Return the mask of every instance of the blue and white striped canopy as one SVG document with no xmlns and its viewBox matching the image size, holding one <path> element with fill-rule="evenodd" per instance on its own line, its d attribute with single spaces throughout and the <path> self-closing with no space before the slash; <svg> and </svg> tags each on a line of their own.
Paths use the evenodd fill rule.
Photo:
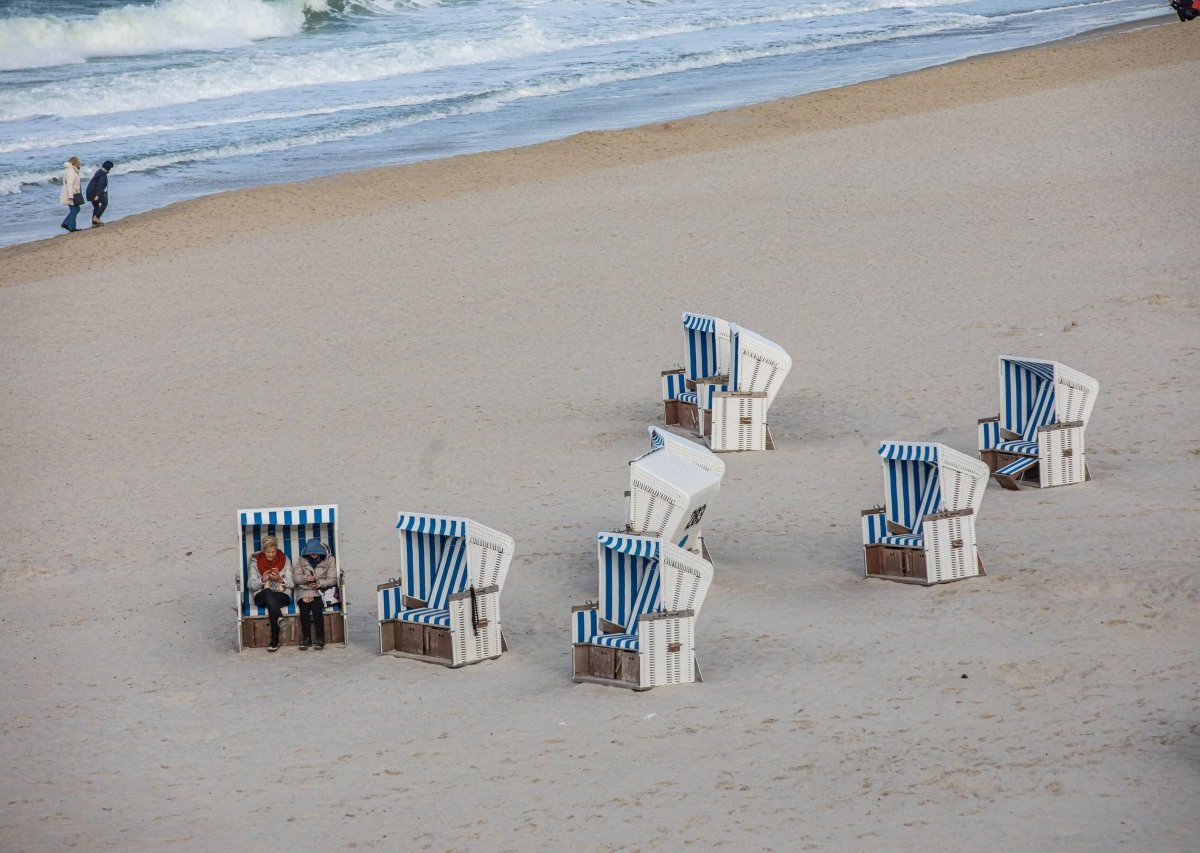
<svg viewBox="0 0 1200 853">
<path fill-rule="evenodd" d="M 659 548 L 659 539 L 652 537 L 635 536 L 616 533 L 599 533 L 597 537 L 599 557 L 599 585 L 598 608 L 600 617 L 612 623 L 623 626 L 627 625 L 637 603 L 639 591 L 646 580 L 656 576 Z"/>
<path fill-rule="evenodd" d="M 888 520 L 904 526 L 916 534 L 920 534 L 920 519 L 941 509 L 941 494 L 938 461 L 940 444 L 920 442 L 882 442 L 876 453 L 884 459 L 885 485 L 885 513 Z"/>
<path fill-rule="evenodd" d="M 623 554 L 639 557 L 657 559 L 660 540 L 656 537 L 640 536 L 617 533 L 598 533 L 597 538 L 602 546 L 608 550 Z"/>
<path fill-rule="evenodd" d="M 464 518 L 419 513 L 399 512 L 396 526 L 401 541 L 400 562 L 405 595 L 428 602 L 432 599 L 439 566 L 467 534 L 468 520 Z"/>
<path fill-rule="evenodd" d="M 1054 385 L 1057 365 L 1052 361 L 1001 356 L 1000 360 L 1001 400 L 1000 424 L 1002 428 L 1031 440 L 1036 440 L 1037 427 L 1055 423 Z"/>
<path fill-rule="evenodd" d="M 400 513 L 398 517 L 397 530 L 434 534 L 442 536 L 466 536 L 468 520 L 464 518 L 424 514 Z"/>
<path fill-rule="evenodd" d="M 688 379 L 693 380 L 716 375 L 718 371 L 718 359 L 717 318 L 685 312 L 682 316 L 685 332 L 686 354 L 686 367 L 685 374 Z"/>
<path fill-rule="evenodd" d="M 318 524 L 332 524 L 336 522 L 337 504 L 312 506 L 260 509 L 244 509 L 238 511 L 241 525 L 245 527 L 254 525 L 283 526 Z"/>
<path fill-rule="evenodd" d="M 885 460 L 916 461 L 937 463 L 939 445 L 935 443 L 921 442 L 882 442 L 876 453 Z"/>
</svg>

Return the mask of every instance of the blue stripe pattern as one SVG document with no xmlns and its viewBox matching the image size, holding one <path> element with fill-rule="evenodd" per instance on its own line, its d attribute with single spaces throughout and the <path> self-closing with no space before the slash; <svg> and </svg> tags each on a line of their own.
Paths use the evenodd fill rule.
<svg viewBox="0 0 1200 853">
<path fill-rule="evenodd" d="M 599 612 L 595 609 L 575 611 L 572 615 L 572 643 L 588 643 L 599 631 Z"/>
<path fill-rule="evenodd" d="M 599 543 L 599 616 L 609 622 L 624 626 L 628 620 L 636 595 L 650 567 L 657 564 L 658 548 L 658 539 L 610 533 L 602 533 L 597 536 Z"/>
<path fill-rule="evenodd" d="M 923 548 L 923 537 L 919 535 L 888 535 L 882 537 L 879 541 L 880 544 L 904 547 Z"/>
<path fill-rule="evenodd" d="M 639 650 L 640 645 L 638 637 L 632 634 L 603 634 L 592 637 L 591 642 L 595 645 L 636 651 Z"/>
<path fill-rule="evenodd" d="M 909 527 L 914 535 L 920 535 L 922 524 L 921 519 L 926 515 L 936 512 L 939 505 L 941 496 L 939 482 L 939 471 L 938 467 L 932 467 L 922 493 L 921 500 L 913 516 L 912 523 Z"/>
<path fill-rule="evenodd" d="M 887 535 L 886 524 L 886 518 L 885 513 L 881 512 L 875 514 L 863 516 L 864 534 L 864 545 L 876 544 L 883 536 Z"/>
<path fill-rule="evenodd" d="M 685 391 L 679 394 L 677 399 L 683 403 L 694 406 L 698 404 L 698 396 L 696 392 Z"/>
<path fill-rule="evenodd" d="M 1036 443 L 1038 430 L 1040 426 L 1052 424 L 1055 420 L 1055 405 L 1053 383 L 1045 382 L 1040 389 L 1027 416 L 1025 426 L 1021 434 L 1024 440 Z"/>
<path fill-rule="evenodd" d="M 1034 409 L 1034 403 L 1044 385 L 1052 385 L 1054 380 L 1054 364 L 1011 358 L 1001 358 L 1000 363 L 1001 389 L 1001 426 L 1010 432 L 1024 436 L 1030 412 Z"/>
<path fill-rule="evenodd" d="M 280 547 L 294 567 L 299 555 L 299 549 L 307 539 L 318 538 L 330 549 L 330 554 L 337 558 L 335 533 L 336 505 L 250 510 L 241 510 L 238 514 L 243 533 L 242 576 L 242 615 L 250 617 L 267 617 L 268 609 L 254 605 L 248 582 L 252 555 L 261 550 L 263 538 L 268 535 L 277 536 Z M 283 611 L 284 615 L 296 615 L 299 611 L 293 599 Z M 340 604 L 326 609 L 335 612 L 340 611 Z"/>
<path fill-rule="evenodd" d="M 423 601 L 429 601 L 432 594 L 436 572 L 449 542 L 466 535 L 468 522 L 465 518 L 403 512 L 398 514 L 397 528 L 401 542 L 401 577 L 406 595 Z"/>
<path fill-rule="evenodd" d="M 922 515 L 937 511 L 940 507 L 940 489 L 937 472 L 938 446 L 931 443 L 909 442 L 882 442 L 877 452 L 884 459 L 886 510 L 888 520 L 912 530 Z"/>
<path fill-rule="evenodd" d="M 1027 441 L 1021 440 L 1015 441 L 1002 442 L 997 445 L 996 449 L 1003 452 L 1038 455 L 1038 441 Z"/>
<path fill-rule="evenodd" d="M 467 543 L 466 538 L 456 538 L 448 541 L 437 572 L 432 593 L 427 603 L 430 608 L 443 609 L 447 607 L 449 596 L 465 589 L 468 581 Z"/>
<path fill-rule="evenodd" d="M 679 395 L 685 391 L 685 374 L 681 373 L 671 373 L 663 376 L 663 399 L 667 401 L 679 399 Z"/>
<path fill-rule="evenodd" d="M 1038 458 L 1022 457 L 997 470 L 995 473 L 999 475 L 1015 476 L 1038 463 Z"/>
<path fill-rule="evenodd" d="M 714 318 L 688 313 L 683 313 L 683 323 L 685 330 L 687 355 L 686 364 L 686 377 L 693 380 L 717 374 L 717 351 L 716 323 Z"/>
<path fill-rule="evenodd" d="M 434 625 L 449 628 L 450 624 L 450 616 L 447 608 L 418 608 L 400 612 L 399 617 L 400 621 Z"/>
<path fill-rule="evenodd" d="M 380 598 L 382 617 L 385 620 L 393 620 L 397 618 L 402 609 L 402 588 L 398 586 L 377 591 Z"/>
<path fill-rule="evenodd" d="M 649 565 L 640 585 L 629 614 L 628 620 L 625 624 L 626 632 L 631 636 L 636 637 L 638 633 L 638 619 L 642 614 L 655 612 L 660 609 L 660 590 L 661 586 L 660 575 L 657 561 Z"/>
<path fill-rule="evenodd" d="M 999 421 L 991 421 L 980 424 L 980 449 L 985 450 L 994 449 L 1001 439 L 1000 432 L 1001 426 Z"/>
</svg>

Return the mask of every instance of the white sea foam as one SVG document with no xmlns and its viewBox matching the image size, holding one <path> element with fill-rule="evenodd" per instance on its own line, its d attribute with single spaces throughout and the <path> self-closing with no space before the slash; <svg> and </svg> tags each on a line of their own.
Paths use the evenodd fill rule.
<svg viewBox="0 0 1200 853">
<path fill-rule="evenodd" d="M 297 34 L 305 25 L 306 13 L 328 10 L 326 0 L 161 0 L 150 5 L 131 5 L 103 11 L 93 17 L 70 19 L 48 16 L 0 19 L 0 71 L 54 66 L 82 62 L 90 58 L 141 55 L 187 50 L 208 50 L 241 46 L 263 39 Z"/>
<path fill-rule="evenodd" d="M 338 128 L 307 132 L 254 142 L 202 148 L 143 157 L 118 165 L 113 174 L 147 171 L 180 165 L 281 151 L 375 135 L 420 123 L 454 116 L 491 112 L 516 101 L 562 94 L 608 84 L 625 82 L 761 59 L 806 53 L 825 49 L 850 47 L 942 32 L 977 25 L 982 19 L 976 16 L 947 15 L 908 26 L 813 39 L 807 42 L 744 50 L 722 49 L 634 67 L 545 79 L 511 87 L 450 106 L 439 106 L 422 113 L 397 118 L 366 121 Z M 48 172 L 0 175 L 0 195 L 19 193 L 24 186 L 52 182 L 59 172 Z M 438 99 L 446 101 L 462 101 L 464 93 Z M 331 107 L 330 113 L 343 110 Z M 384 102 L 367 102 L 385 106 Z"/>
<path fill-rule="evenodd" d="M 802 10 L 763 15 L 720 15 L 668 26 L 635 26 L 578 36 L 556 36 L 526 17 L 490 36 L 470 38 L 429 38 L 405 43 L 289 54 L 219 57 L 201 66 L 100 76 L 69 84 L 57 82 L 0 91 L 0 121 L 13 121 L 36 116 L 79 117 L 152 109 L 296 87 L 354 83 L 491 62 L 515 60 L 562 51 L 643 41 L 733 27 L 781 23 L 891 9 L 907 9 L 946 4 L 947 0 L 859 0 L 845 4 L 822 4 Z M 251 2 L 262 5 L 258 0 L 219 0 L 223 2 Z M 304 4 L 294 0 L 293 10 Z M 202 0 L 171 0 L 190 3 Z"/>
</svg>

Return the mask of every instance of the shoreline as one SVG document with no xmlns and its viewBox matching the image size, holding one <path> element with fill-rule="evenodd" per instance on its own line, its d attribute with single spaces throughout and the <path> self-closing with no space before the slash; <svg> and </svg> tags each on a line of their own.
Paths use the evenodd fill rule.
<svg viewBox="0 0 1200 853">
<path fill-rule="evenodd" d="M 624 165 L 739 147 L 785 135 L 823 132 L 965 105 L 1005 99 L 1177 61 L 1176 51 L 1158 55 L 1138 49 L 1147 34 L 1179 21 L 1166 15 L 1097 29 L 1056 41 L 974 56 L 910 72 L 787 98 L 616 131 L 589 131 L 533 145 L 439 158 L 415 163 L 344 172 L 303 180 L 212 193 L 114 220 L 96 235 L 83 228 L 71 241 L 88 232 L 89 248 L 107 249 L 134 231 L 154 245 L 149 253 L 202 247 L 245 233 L 269 233 L 308 224 L 317 218 L 296 202 L 301 195 L 321 193 L 323 218 L 370 214 L 397 204 L 421 203 L 533 181 L 542 181 Z M 54 234 L 44 238 L 0 248 L 0 287 L 48 278 L 43 260 L 60 258 L 66 234 Z M 161 226 L 179 226 L 185 231 L 198 218 L 209 222 L 231 203 L 251 207 L 240 222 L 215 229 L 206 223 L 207 235 L 171 236 Z M 1065 76 L 1049 77 L 1050 68 L 1025 68 L 1022 76 L 1006 74 L 1015 66 L 1029 64 L 1025 57 L 1045 56 L 1048 61 L 1062 51 L 1079 59 Z M 1099 41 L 1115 41 L 1116 61 L 1086 62 L 1086 53 Z M 1186 49 L 1186 33 L 1179 33 L 1172 43 Z M 1002 81 L 988 89 L 978 84 L 989 78 Z"/>
</svg>

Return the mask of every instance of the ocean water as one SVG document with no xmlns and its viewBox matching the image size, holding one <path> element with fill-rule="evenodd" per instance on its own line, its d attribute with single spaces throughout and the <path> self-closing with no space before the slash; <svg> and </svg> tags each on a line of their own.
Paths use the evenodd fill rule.
<svg viewBox="0 0 1200 853">
<path fill-rule="evenodd" d="M 1170 10 L 1162 0 L 529 0 L 164 0 L 124 3 L 107 0 L 0 0 L 0 246 L 59 234 L 58 182 L 67 156 L 82 158 L 84 182 L 102 160 L 114 159 L 108 220 L 216 191 L 532 143 L 587 130 L 625 128 L 887 76 L 983 53 L 1046 42 L 1096 28 L 1161 15 Z"/>
</svg>

